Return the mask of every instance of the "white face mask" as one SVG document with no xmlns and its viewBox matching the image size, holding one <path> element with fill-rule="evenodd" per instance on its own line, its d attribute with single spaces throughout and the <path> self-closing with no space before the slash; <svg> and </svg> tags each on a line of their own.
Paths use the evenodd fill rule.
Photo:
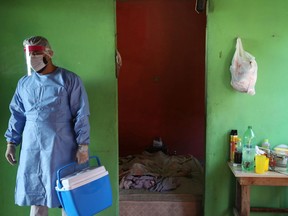
<svg viewBox="0 0 288 216">
<path fill-rule="evenodd" d="M 37 72 L 43 69 L 47 64 L 48 63 L 43 61 L 45 61 L 44 59 L 44 55 L 34 55 L 30 56 L 30 64 L 32 69 Z"/>
</svg>

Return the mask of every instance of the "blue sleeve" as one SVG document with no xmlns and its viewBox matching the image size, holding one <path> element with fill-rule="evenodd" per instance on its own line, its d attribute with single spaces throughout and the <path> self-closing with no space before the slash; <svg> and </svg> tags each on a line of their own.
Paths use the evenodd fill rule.
<svg viewBox="0 0 288 216">
<path fill-rule="evenodd" d="M 88 97 L 86 91 L 82 82 L 80 78 L 76 75 L 74 80 L 72 86 L 70 94 L 70 109 L 73 117 L 74 123 L 74 129 L 76 136 L 76 140 L 77 144 L 89 144 L 90 142 L 90 133 L 89 114 L 90 116 Z"/>
<path fill-rule="evenodd" d="M 19 145 L 21 143 L 22 139 L 22 134 L 25 124 L 26 120 L 24 107 L 23 106 L 21 97 L 19 93 L 20 93 L 19 86 L 20 86 L 20 82 L 19 80 L 16 90 L 12 99 L 9 107 L 11 114 L 8 125 L 8 129 L 5 133 L 6 141 L 9 142 L 16 143 L 14 144 Z"/>
</svg>

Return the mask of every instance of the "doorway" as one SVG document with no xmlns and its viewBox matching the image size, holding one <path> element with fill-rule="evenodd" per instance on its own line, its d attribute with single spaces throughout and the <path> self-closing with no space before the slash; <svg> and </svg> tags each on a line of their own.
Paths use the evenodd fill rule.
<svg viewBox="0 0 288 216">
<path fill-rule="evenodd" d="M 119 152 L 120 156 L 140 153 L 150 145 L 155 137 L 161 137 L 162 141 L 168 148 L 168 153 L 179 154 L 191 154 L 203 162 L 205 157 L 205 50 L 206 12 L 198 14 L 195 10 L 195 1 L 185 0 L 118 0 L 116 4 L 117 24 L 117 46 L 122 58 L 123 64 L 118 77 L 118 104 L 119 126 Z"/>
</svg>

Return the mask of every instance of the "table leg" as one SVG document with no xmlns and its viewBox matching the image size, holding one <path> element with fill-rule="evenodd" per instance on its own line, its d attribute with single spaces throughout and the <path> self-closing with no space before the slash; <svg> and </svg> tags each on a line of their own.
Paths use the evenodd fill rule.
<svg viewBox="0 0 288 216">
<path fill-rule="evenodd" d="M 236 188 L 235 201 L 235 205 L 236 209 L 240 212 L 241 204 L 241 186 L 237 180 L 236 183 Z"/>
<path fill-rule="evenodd" d="M 241 185 L 241 204 L 240 215 L 243 216 L 249 216 L 250 214 L 250 186 L 248 185 Z"/>
</svg>

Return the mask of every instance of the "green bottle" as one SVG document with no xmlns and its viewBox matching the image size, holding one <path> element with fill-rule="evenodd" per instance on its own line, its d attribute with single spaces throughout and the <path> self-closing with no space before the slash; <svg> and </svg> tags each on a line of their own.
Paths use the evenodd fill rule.
<svg viewBox="0 0 288 216">
<path fill-rule="evenodd" d="M 254 163 L 255 151 L 255 139 L 254 141 L 255 135 L 252 129 L 252 126 L 248 126 L 248 127 L 243 136 L 243 140 L 242 145 L 243 145 L 242 154 L 242 170 L 245 171 L 250 172 L 254 171 L 255 161 Z"/>
</svg>

